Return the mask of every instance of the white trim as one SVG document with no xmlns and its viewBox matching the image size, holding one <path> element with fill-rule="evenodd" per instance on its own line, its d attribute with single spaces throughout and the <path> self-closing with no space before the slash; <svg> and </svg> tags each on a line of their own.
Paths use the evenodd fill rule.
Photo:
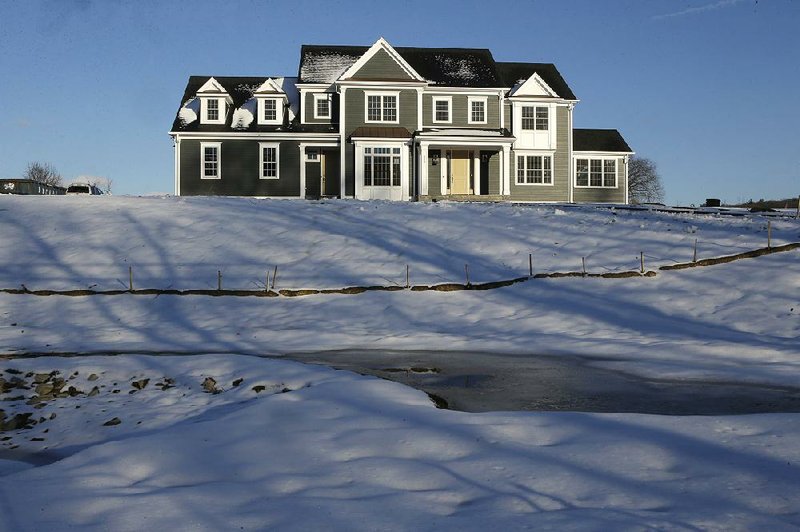
<svg viewBox="0 0 800 532">
<path fill-rule="evenodd" d="M 227 112 L 226 98 L 218 96 L 210 97 L 204 96 L 200 96 L 201 109 L 200 116 L 200 124 L 224 124 L 226 120 Z M 211 101 L 216 101 L 218 106 L 217 109 L 218 115 L 217 119 L 208 119 L 208 103 Z"/>
<path fill-rule="evenodd" d="M 416 72 L 394 49 L 383 37 L 380 37 L 364 54 L 339 77 L 339 80 L 347 80 L 357 73 L 373 56 L 381 50 L 386 51 L 389 55 L 408 76 L 415 80 L 424 82 L 426 80 Z"/>
<path fill-rule="evenodd" d="M 514 152 L 515 160 L 515 165 L 514 186 L 554 186 L 555 182 L 555 161 L 554 152 L 547 152 L 527 150 L 518 150 Z M 534 183 L 527 183 L 527 157 L 542 157 L 542 178 L 544 181 L 544 158 L 548 158 L 550 161 L 550 182 Z M 519 182 L 518 171 L 519 173 L 519 158 L 524 157 L 526 162 L 525 167 L 526 173 L 525 178 L 525 182 Z"/>
<path fill-rule="evenodd" d="M 521 84 L 515 85 L 510 92 L 510 96 L 516 96 L 553 97 L 558 98 L 559 96 L 535 71 L 528 79 Z"/>
<path fill-rule="evenodd" d="M 334 85 L 341 87 L 363 88 L 366 90 L 369 88 L 399 90 L 427 88 L 427 82 L 407 82 L 385 81 L 363 81 L 350 80 L 346 81 L 337 81 Z"/>
<path fill-rule="evenodd" d="M 244 140 L 256 140 L 260 139 L 297 141 L 308 140 L 332 140 L 340 138 L 340 133 L 298 133 L 276 132 L 250 133 L 232 132 L 180 132 L 186 138 L 192 138 L 196 140 L 215 140 L 221 138 L 232 138 Z"/>
<path fill-rule="evenodd" d="M 200 142 L 200 179 L 217 180 L 221 179 L 221 169 L 222 159 L 221 148 L 222 142 Z M 217 166 L 216 170 L 216 175 L 208 178 L 205 173 L 205 149 L 208 147 L 214 147 L 217 151 L 217 158 L 216 162 Z"/>
<path fill-rule="evenodd" d="M 272 78 L 267 78 L 258 89 L 254 92 L 254 95 L 268 94 L 273 93 L 285 94 L 285 92 L 281 86 Z"/>
<path fill-rule="evenodd" d="M 480 173 L 481 157 L 480 150 L 471 150 L 473 155 L 473 195 L 480 195 L 481 191 L 480 186 L 481 171 Z"/>
<path fill-rule="evenodd" d="M 280 179 L 280 143 L 259 142 L 259 179 L 264 180 L 276 180 Z M 276 167 L 275 172 L 276 176 L 264 176 L 264 148 L 271 148 L 275 149 L 275 163 Z"/>
<path fill-rule="evenodd" d="M 214 77 L 210 77 L 197 91 L 197 95 L 200 95 L 202 93 L 217 94 L 221 94 L 228 95 L 227 91 L 224 88 Z"/>
<path fill-rule="evenodd" d="M 504 145 L 502 147 L 502 160 L 501 171 L 502 181 L 501 179 L 502 187 L 500 194 L 503 195 L 510 195 L 511 190 L 510 181 L 510 145 Z"/>
<path fill-rule="evenodd" d="M 458 87 L 446 86 L 430 85 L 425 89 L 427 93 L 457 94 L 472 93 L 480 96 L 493 94 L 502 94 L 508 91 L 508 87 L 496 87 L 492 88 L 480 87 Z"/>
<path fill-rule="evenodd" d="M 573 156 L 573 118 L 574 104 L 570 104 L 567 106 L 568 114 L 568 119 L 567 121 L 569 134 L 567 142 L 569 160 L 571 161 Z M 574 201 L 574 165 L 569 165 L 568 170 L 568 201 L 573 204 Z"/>
<path fill-rule="evenodd" d="M 624 156 L 615 156 L 611 155 L 601 156 L 584 156 L 576 154 L 573 158 L 572 163 L 574 174 L 574 187 L 578 189 L 618 189 L 620 184 L 619 173 L 619 161 Z M 589 161 L 589 165 L 587 177 L 587 185 L 577 185 L 577 160 L 582 159 Z M 591 185 L 591 160 L 596 160 L 603 161 L 602 168 L 601 179 L 602 185 Z M 614 186 L 605 186 L 605 161 L 611 160 L 615 162 L 614 181 Z"/>
<path fill-rule="evenodd" d="M 274 96 L 270 97 L 264 96 L 257 96 L 257 113 L 258 111 L 257 123 L 261 125 L 279 125 L 283 123 L 283 110 L 284 98 L 279 96 Z M 275 119 L 271 120 L 264 119 L 265 106 L 267 100 L 275 102 Z"/>
<path fill-rule="evenodd" d="M 320 92 L 312 92 L 313 100 L 313 105 L 314 109 L 313 116 L 315 120 L 330 120 L 332 117 L 332 99 L 330 93 Z M 327 101 L 328 105 L 328 113 L 326 116 L 318 114 L 318 101 Z"/>
<path fill-rule="evenodd" d="M 340 199 L 344 199 L 346 191 L 346 180 L 347 176 L 346 171 L 346 154 L 345 131 L 344 124 L 346 97 L 346 91 L 347 87 L 341 87 L 339 90 L 339 110 L 340 114 L 339 119 L 339 128 L 340 164 Z"/>
<path fill-rule="evenodd" d="M 624 186 L 625 200 L 625 204 L 629 204 L 629 187 L 628 182 L 629 162 L 630 158 L 627 154 L 623 158 L 625 169 L 625 181 Z"/>
<path fill-rule="evenodd" d="M 364 90 L 364 123 L 369 124 L 399 124 L 400 106 L 400 91 L 368 91 Z M 368 114 L 368 104 L 370 96 L 381 96 L 381 120 L 370 120 Z M 383 119 L 384 109 L 384 98 L 387 96 L 394 96 L 396 104 L 395 109 L 395 120 L 392 121 Z"/>
<path fill-rule="evenodd" d="M 406 201 L 410 200 L 409 189 L 409 155 L 410 143 L 405 139 L 373 139 L 369 141 L 361 141 L 353 138 L 355 159 L 354 178 L 354 190 L 356 199 L 396 199 L 394 198 L 375 198 L 375 191 L 387 191 L 390 196 L 394 189 L 400 188 L 398 201 Z M 400 185 L 376 186 L 365 187 L 363 181 L 364 148 L 400 148 Z M 390 157 L 395 156 L 391 152 Z M 367 187 L 370 191 L 365 191 Z"/>
<path fill-rule="evenodd" d="M 433 124 L 451 124 L 453 120 L 452 111 L 452 96 L 432 96 L 432 114 L 431 119 Z M 439 102 L 447 102 L 447 120 L 437 120 L 437 112 L 436 103 Z"/>
<path fill-rule="evenodd" d="M 487 124 L 488 120 L 488 96 L 467 96 L 467 124 Z M 484 117 L 483 121 L 474 121 L 472 115 L 473 114 L 472 105 L 475 102 L 483 102 L 483 115 Z"/>
<path fill-rule="evenodd" d="M 175 177 L 174 192 L 175 196 L 180 196 L 180 139 L 178 135 L 173 136 L 174 146 L 174 171 Z"/>
</svg>

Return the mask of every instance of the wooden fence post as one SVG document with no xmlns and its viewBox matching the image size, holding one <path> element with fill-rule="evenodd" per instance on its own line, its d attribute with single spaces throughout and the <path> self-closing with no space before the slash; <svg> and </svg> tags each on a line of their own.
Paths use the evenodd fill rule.
<svg viewBox="0 0 800 532">
<path fill-rule="evenodd" d="M 697 246 L 698 240 L 696 239 L 695 238 L 694 243 L 693 258 L 693 262 L 697 262 Z"/>
<path fill-rule="evenodd" d="M 465 270 L 466 282 L 466 286 L 469 286 L 470 284 L 469 273 L 469 269 L 468 264 L 465 264 Z"/>
<path fill-rule="evenodd" d="M 133 279 L 132 266 L 129 266 L 129 291 L 133 292 Z"/>
<path fill-rule="evenodd" d="M 767 247 L 768 249 L 771 248 L 771 221 L 768 220 L 767 234 L 768 240 Z"/>
<path fill-rule="evenodd" d="M 221 270 L 218 270 L 218 285 L 217 290 L 220 291 L 222 290 L 222 275 Z"/>
<path fill-rule="evenodd" d="M 278 269 L 278 265 L 275 265 L 272 278 L 271 289 L 273 289 L 274 290 L 277 277 Z"/>
<path fill-rule="evenodd" d="M 640 252 L 640 270 L 642 274 L 645 272 L 644 261 L 644 257 L 643 252 Z"/>
<path fill-rule="evenodd" d="M 582 266 L 583 274 L 585 277 L 586 273 L 586 264 L 585 257 L 582 257 Z"/>
<path fill-rule="evenodd" d="M 410 267 L 407 263 L 406 268 L 406 288 L 409 288 L 410 286 Z"/>
<path fill-rule="evenodd" d="M 532 257 L 532 253 L 529 253 L 529 277 L 533 277 L 533 270 Z"/>
</svg>

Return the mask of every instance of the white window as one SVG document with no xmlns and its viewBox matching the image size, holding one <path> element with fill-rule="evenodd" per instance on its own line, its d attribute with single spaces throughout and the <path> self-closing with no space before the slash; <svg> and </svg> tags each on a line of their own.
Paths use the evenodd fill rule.
<svg viewBox="0 0 800 532">
<path fill-rule="evenodd" d="M 401 152 L 400 148 L 381 147 L 365 147 L 364 150 L 363 182 L 364 186 L 401 186 Z"/>
<path fill-rule="evenodd" d="M 314 93 L 314 119 L 327 119 L 331 118 L 331 106 L 330 95 L 326 93 Z"/>
<path fill-rule="evenodd" d="M 223 124 L 225 121 L 225 102 L 224 98 L 201 98 L 201 123 Z"/>
<path fill-rule="evenodd" d="M 576 187 L 609 188 L 617 188 L 616 159 L 598 159 L 580 158 L 576 160 Z"/>
<path fill-rule="evenodd" d="M 221 179 L 221 143 L 203 142 L 201 145 L 201 179 Z"/>
<path fill-rule="evenodd" d="M 451 123 L 451 113 L 452 97 L 447 97 L 433 97 L 433 114 L 432 121 L 435 123 Z"/>
<path fill-rule="evenodd" d="M 548 155 L 519 155 L 517 158 L 517 174 L 516 183 L 519 185 L 553 185 L 552 168 L 552 157 Z"/>
<path fill-rule="evenodd" d="M 370 123 L 399 123 L 398 112 L 398 107 L 399 93 L 381 93 L 367 92 L 365 100 L 365 122 Z"/>
<path fill-rule="evenodd" d="M 547 131 L 549 128 L 549 111 L 548 107 L 538 106 L 522 106 L 522 122 L 521 126 L 523 130 L 530 130 Z"/>
<path fill-rule="evenodd" d="M 279 179 L 279 143 L 259 143 L 260 155 L 260 179 Z"/>
<path fill-rule="evenodd" d="M 486 115 L 487 111 L 487 98 L 470 97 L 468 98 L 469 106 L 469 112 L 468 123 L 473 124 L 485 124 L 487 121 Z"/>
</svg>

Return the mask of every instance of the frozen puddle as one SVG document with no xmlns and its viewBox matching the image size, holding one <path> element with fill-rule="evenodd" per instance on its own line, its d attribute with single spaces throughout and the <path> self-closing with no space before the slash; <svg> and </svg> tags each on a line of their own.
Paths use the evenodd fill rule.
<svg viewBox="0 0 800 532">
<path fill-rule="evenodd" d="M 495 355 L 487 353 L 427 351 L 361 351 L 357 350 L 293 354 L 286 357 L 301 362 L 321 364 L 396 381 L 427 392 L 442 406 L 456 410 L 475 412 L 520 410 L 635 413 L 673 415 L 725 415 L 800 412 L 800 389 L 744 383 L 691 380 L 656 380 L 590 365 L 588 359 L 575 356 L 535 356 Z"/>
</svg>

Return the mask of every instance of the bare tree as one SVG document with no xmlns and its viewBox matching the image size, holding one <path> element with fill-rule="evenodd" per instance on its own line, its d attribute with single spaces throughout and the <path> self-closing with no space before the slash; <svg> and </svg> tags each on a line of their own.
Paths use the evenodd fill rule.
<svg viewBox="0 0 800 532">
<path fill-rule="evenodd" d="M 664 201 L 664 189 L 661 182 L 661 178 L 657 171 L 656 165 L 652 160 L 641 157 L 631 157 L 629 161 L 628 174 L 628 183 L 629 199 L 631 203 L 660 202 Z"/>
<path fill-rule="evenodd" d="M 44 163 L 35 162 L 29 163 L 23 175 L 23 178 L 32 180 L 46 185 L 57 186 L 61 186 L 63 181 L 61 174 L 49 163 Z"/>
</svg>

